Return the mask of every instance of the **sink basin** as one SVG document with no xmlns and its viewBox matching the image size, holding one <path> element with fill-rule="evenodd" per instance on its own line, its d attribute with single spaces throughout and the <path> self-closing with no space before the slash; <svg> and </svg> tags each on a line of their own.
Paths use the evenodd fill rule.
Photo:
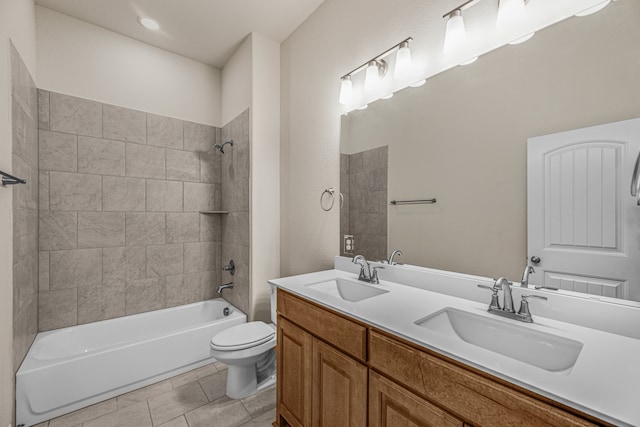
<svg viewBox="0 0 640 427">
<path fill-rule="evenodd" d="M 357 281 L 340 278 L 333 279 L 305 286 L 313 289 L 347 301 L 355 302 L 360 301 L 380 295 L 388 292 L 388 291 L 363 283 Z"/>
<path fill-rule="evenodd" d="M 510 323 L 503 320 L 490 318 L 454 308 L 448 307 L 415 322 L 415 324 L 433 331 L 457 337 L 466 342 L 520 361 L 550 371 L 563 371 L 569 369 L 575 364 L 583 346 L 581 342 L 550 334 Z"/>
</svg>

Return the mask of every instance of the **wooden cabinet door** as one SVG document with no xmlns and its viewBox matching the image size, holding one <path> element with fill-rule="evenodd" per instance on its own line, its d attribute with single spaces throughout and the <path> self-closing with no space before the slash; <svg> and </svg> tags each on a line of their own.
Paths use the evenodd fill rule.
<svg viewBox="0 0 640 427">
<path fill-rule="evenodd" d="M 369 427 L 462 427 L 464 423 L 446 412 L 407 390 L 395 383 L 371 371 L 369 387 Z"/>
<path fill-rule="evenodd" d="M 277 423 L 283 417 L 286 422 L 282 425 L 290 425 L 294 427 L 307 427 L 311 425 L 311 397 L 312 371 L 311 366 L 312 356 L 312 336 L 279 315 L 278 320 L 277 359 Z"/>
<path fill-rule="evenodd" d="M 321 341 L 314 338 L 313 343 L 313 390 L 312 427 L 365 427 L 367 420 L 367 380 L 368 368 L 355 360 Z"/>
</svg>

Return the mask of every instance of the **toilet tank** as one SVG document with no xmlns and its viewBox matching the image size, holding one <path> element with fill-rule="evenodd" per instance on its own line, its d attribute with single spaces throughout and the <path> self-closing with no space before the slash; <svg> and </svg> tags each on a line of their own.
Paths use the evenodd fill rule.
<svg viewBox="0 0 640 427">
<path fill-rule="evenodd" d="M 277 297 L 276 286 L 269 284 L 270 290 L 270 298 L 271 316 L 271 320 L 275 325 L 277 322 L 277 316 L 276 312 L 277 306 Z"/>
</svg>

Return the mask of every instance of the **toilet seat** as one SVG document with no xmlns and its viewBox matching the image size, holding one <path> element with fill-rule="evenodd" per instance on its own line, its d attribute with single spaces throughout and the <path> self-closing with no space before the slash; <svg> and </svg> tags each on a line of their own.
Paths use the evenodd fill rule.
<svg viewBox="0 0 640 427">
<path fill-rule="evenodd" d="M 261 345 L 273 339 L 275 335 L 275 330 L 264 322 L 258 321 L 254 321 L 234 326 L 224 330 L 212 337 L 210 344 L 211 349 L 221 351 L 230 351 L 241 350 Z"/>
</svg>

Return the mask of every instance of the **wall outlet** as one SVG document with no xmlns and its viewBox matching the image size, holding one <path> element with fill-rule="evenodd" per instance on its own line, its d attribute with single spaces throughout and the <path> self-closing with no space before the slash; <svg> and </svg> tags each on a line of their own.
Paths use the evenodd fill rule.
<svg viewBox="0 0 640 427">
<path fill-rule="evenodd" d="M 355 250 L 354 246 L 355 242 L 354 236 L 352 235 L 344 235 L 343 242 L 343 252 L 346 254 L 353 255 Z"/>
</svg>

